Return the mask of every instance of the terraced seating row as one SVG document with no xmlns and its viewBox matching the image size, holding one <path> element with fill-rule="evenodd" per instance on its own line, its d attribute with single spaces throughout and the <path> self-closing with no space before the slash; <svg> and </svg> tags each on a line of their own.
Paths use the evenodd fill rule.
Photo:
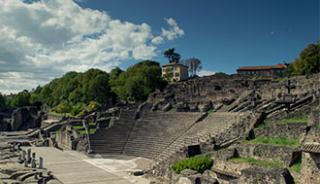
<svg viewBox="0 0 320 184">
<path fill-rule="evenodd" d="M 173 142 L 182 134 L 186 131 L 201 117 L 201 113 L 163 113 L 153 112 L 144 114 L 141 119 L 137 121 L 135 126 L 132 131 L 127 144 L 123 152 L 128 155 L 139 156 L 154 159 Z"/>
<path fill-rule="evenodd" d="M 134 116 L 135 111 L 130 110 L 132 111 L 122 111 L 120 117 L 120 119 L 115 122 L 113 126 L 108 129 L 98 129 L 95 134 L 89 136 L 90 143 L 90 147 L 93 153 L 106 154 L 122 154 L 124 148 L 127 142 L 128 137 L 135 123 Z"/>
<path fill-rule="evenodd" d="M 186 131 L 201 117 L 201 113 L 159 113 L 155 112 L 143 114 L 140 120 L 134 120 L 134 112 L 128 112 L 122 111 L 119 120 L 110 128 L 105 130 L 99 129 L 95 134 L 90 136 L 90 143 L 93 153 L 108 154 L 121 154 L 144 157 L 153 159 L 159 155 L 164 150 L 182 134 Z"/>
<path fill-rule="evenodd" d="M 220 113 L 215 113 L 211 114 L 202 121 L 196 123 L 187 131 L 171 144 L 160 154 L 155 158 L 156 162 L 160 163 L 168 159 L 172 154 L 189 145 L 195 145 L 201 142 L 207 142 L 212 138 L 217 136 L 223 133 L 233 125 L 239 121 L 238 117 L 240 113 L 222 113 L 218 112 Z"/>
</svg>

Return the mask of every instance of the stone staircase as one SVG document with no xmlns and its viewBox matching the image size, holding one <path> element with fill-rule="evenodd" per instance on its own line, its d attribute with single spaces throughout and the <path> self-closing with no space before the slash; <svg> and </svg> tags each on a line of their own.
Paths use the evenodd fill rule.
<svg viewBox="0 0 320 184">
<path fill-rule="evenodd" d="M 190 127 L 201 117 L 201 113 L 186 113 L 182 112 L 178 113 L 162 112 L 152 112 L 146 113 L 137 121 L 135 126 L 132 131 L 127 143 L 123 153 L 127 155 L 139 156 L 147 158 L 154 159 L 173 142 Z"/>
<path fill-rule="evenodd" d="M 92 153 L 97 154 L 95 153 L 102 154 L 122 154 L 125 146 L 128 140 L 128 137 L 135 123 L 135 110 L 123 110 L 121 112 L 119 120 L 116 121 L 113 126 L 107 129 L 99 129 L 94 133 L 96 134 L 89 135 L 90 146 Z"/>
<path fill-rule="evenodd" d="M 182 134 L 175 140 L 154 159 L 156 163 L 155 167 L 170 158 L 174 154 L 182 150 L 186 147 L 190 145 L 195 145 L 211 141 L 214 138 L 219 136 L 225 132 L 229 129 L 231 129 L 233 125 L 239 122 L 239 117 L 240 113 L 223 113 L 217 112 L 209 115 L 202 121 L 196 123 L 186 131 Z"/>
</svg>

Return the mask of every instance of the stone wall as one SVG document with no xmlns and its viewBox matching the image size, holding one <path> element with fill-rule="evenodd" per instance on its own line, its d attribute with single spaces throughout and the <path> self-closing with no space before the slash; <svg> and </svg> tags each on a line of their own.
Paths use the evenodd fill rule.
<svg viewBox="0 0 320 184">
<path fill-rule="evenodd" d="M 284 124 L 270 123 L 265 127 L 261 128 L 257 128 L 254 130 L 255 136 L 262 136 L 281 137 L 285 137 L 290 138 L 299 139 L 305 135 L 307 130 L 307 124 L 305 123 L 294 123 Z"/>
<path fill-rule="evenodd" d="M 252 91 L 253 79 L 247 77 L 235 75 L 225 76 L 216 76 L 203 77 L 190 80 L 169 85 L 162 91 L 155 92 L 148 97 L 148 102 L 160 106 L 157 108 L 153 108 L 153 110 L 157 109 L 159 110 L 169 104 L 178 110 L 199 111 L 199 107 L 204 104 L 210 104 L 215 109 L 220 109 L 220 111 L 230 111 L 230 108 L 237 111 L 246 110 L 250 110 L 250 94 Z M 264 109 L 264 105 L 267 105 L 267 108 L 275 108 L 272 106 L 280 106 L 277 104 L 273 104 L 276 100 L 280 100 L 287 92 L 286 86 L 287 80 L 285 80 L 278 82 L 276 81 L 256 79 L 255 81 L 256 87 L 256 92 L 259 103 L 258 102 L 258 107 Z M 291 92 L 295 100 L 303 99 L 305 97 L 320 96 L 320 86 L 319 81 L 320 73 L 309 77 L 301 76 L 291 78 L 292 87 Z"/>
<path fill-rule="evenodd" d="M 254 167 L 242 170 L 240 180 L 239 178 L 239 183 L 252 184 L 258 184 L 256 183 L 263 184 L 289 184 L 294 183 L 293 179 L 288 170 L 286 169 L 269 169 L 257 168 Z"/>
<path fill-rule="evenodd" d="M 242 76 L 234 75 L 229 76 L 212 76 L 204 77 L 193 79 L 183 82 L 172 84 L 165 88 L 163 92 L 158 91 L 154 93 L 149 96 L 148 102 L 155 104 L 160 102 L 164 103 L 166 102 L 178 104 L 179 103 L 186 103 L 191 108 L 200 104 L 211 102 L 214 106 L 218 106 L 220 104 L 230 104 L 236 99 L 245 91 L 249 88 L 251 81 L 249 78 Z M 259 81 L 257 85 L 261 85 L 269 81 Z"/>
<path fill-rule="evenodd" d="M 305 183 L 316 184 L 320 183 L 320 154 L 315 154 L 304 152 L 302 154 L 302 166 L 301 170 L 302 182 Z"/>
<path fill-rule="evenodd" d="M 27 107 L 23 107 L 19 108 L 14 111 L 13 110 L 11 121 L 11 130 L 15 131 L 18 130 L 25 130 L 31 128 L 36 128 L 41 126 L 41 115 L 36 107 L 29 106 Z"/>
<path fill-rule="evenodd" d="M 319 94 L 320 90 L 320 86 L 319 81 L 320 74 L 316 74 L 308 77 L 306 76 L 301 76 L 293 77 L 290 79 L 293 87 L 290 92 L 294 95 L 292 96 L 301 97 L 305 96 L 308 94 L 315 93 Z M 262 99 L 277 99 L 287 92 L 287 90 L 285 86 L 287 84 L 287 80 L 282 80 L 284 81 L 277 82 L 273 82 L 269 84 L 267 84 L 261 87 L 258 91 Z"/>
<path fill-rule="evenodd" d="M 240 144 L 242 145 L 236 147 L 236 150 L 240 157 L 257 157 L 265 159 L 276 160 L 278 160 L 282 162 L 287 166 L 288 166 L 293 162 L 293 158 L 294 158 L 293 152 L 298 151 L 296 149 L 283 146 L 278 146 L 259 144 L 260 145 L 250 144 Z"/>
</svg>

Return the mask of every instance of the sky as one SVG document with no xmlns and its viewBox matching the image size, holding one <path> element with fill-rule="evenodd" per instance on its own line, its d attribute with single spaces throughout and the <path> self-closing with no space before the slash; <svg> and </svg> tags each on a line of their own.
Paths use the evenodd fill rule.
<svg viewBox="0 0 320 184">
<path fill-rule="evenodd" d="M 43 85 L 69 71 L 83 72 L 91 68 L 97 68 L 108 71 L 115 67 L 126 68 L 142 60 L 151 59 L 164 64 L 168 62 L 162 55 L 163 51 L 173 47 L 184 59 L 192 57 L 199 58 L 202 62 L 203 68 L 199 75 L 209 75 L 215 72 L 235 73 L 236 69 L 241 66 L 256 65 L 270 65 L 293 61 L 306 46 L 319 40 L 320 25 L 319 20 L 319 0 L 172 0 L 9 0 L 0 0 L 0 92 L 6 94 L 15 93 L 24 89 L 31 90 L 39 85 Z"/>
</svg>

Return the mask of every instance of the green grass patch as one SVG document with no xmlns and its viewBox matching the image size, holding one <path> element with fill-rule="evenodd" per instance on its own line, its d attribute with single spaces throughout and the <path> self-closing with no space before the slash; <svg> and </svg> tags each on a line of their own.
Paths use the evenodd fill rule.
<svg viewBox="0 0 320 184">
<path fill-rule="evenodd" d="M 89 134 L 94 134 L 96 131 L 96 129 L 89 129 Z"/>
<path fill-rule="evenodd" d="M 77 133 L 80 135 L 86 135 L 86 130 L 77 130 Z"/>
<path fill-rule="evenodd" d="M 304 116 L 299 116 L 301 117 L 290 117 L 283 119 L 282 119 L 278 122 L 284 124 L 293 123 L 307 123 L 308 121 L 308 117 Z"/>
<path fill-rule="evenodd" d="M 269 127 L 264 123 L 262 123 L 258 125 L 254 128 L 259 129 L 263 129 L 267 127 Z"/>
<path fill-rule="evenodd" d="M 211 108 L 207 111 L 208 115 L 209 115 L 213 113 L 214 112 L 216 111 L 212 108 Z"/>
<path fill-rule="evenodd" d="M 232 158 L 228 160 L 234 163 L 246 163 L 255 166 L 267 168 L 279 168 L 283 167 L 283 164 L 281 162 L 274 160 L 260 160 L 250 157 L 235 157 L 237 158 Z"/>
<path fill-rule="evenodd" d="M 74 129 L 77 130 L 85 129 L 84 128 L 82 125 L 75 125 L 71 127 Z"/>
<path fill-rule="evenodd" d="M 300 173 L 301 169 L 302 158 L 300 156 L 299 159 L 295 160 L 294 162 L 290 167 L 290 169 L 294 171 L 295 172 Z"/>
<path fill-rule="evenodd" d="M 243 143 L 250 144 L 263 144 L 274 145 L 278 145 L 292 147 L 297 147 L 299 145 L 299 141 L 298 139 L 294 139 L 283 137 L 264 137 L 260 136 L 262 137 L 256 137 L 256 138 L 251 140 L 247 140 L 243 141 Z"/>
<path fill-rule="evenodd" d="M 202 155 L 198 155 L 200 156 L 196 156 L 182 160 L 176 162 L 172 167 L 173 171 L 179 174 L 182 171 L 186 169 L 189 169 L 197 171 L 198 173 L 202 173 L 206 170 L 211 168 L 213 163 L 213 160 L 208 156 Z"/>
<path fill-rule="evenodd" d="M 298 173 L 300 173 L 301 169 L 301 162 L 297 163 L 294 163 L 290 168 L 294 171 Z"/>
<path fill-rule="evenodd" d="M 96 122 L 89 122 L 89 126 L 96 126 Z"/>
</svg>

